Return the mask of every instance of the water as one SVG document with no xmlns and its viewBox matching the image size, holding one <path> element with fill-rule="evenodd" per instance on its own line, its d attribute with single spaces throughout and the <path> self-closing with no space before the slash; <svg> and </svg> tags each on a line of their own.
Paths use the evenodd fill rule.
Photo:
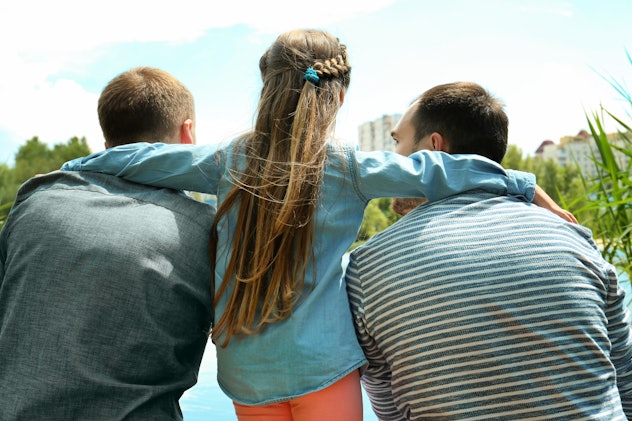
<svg viewBox="0 0 632 421">
<path fill-rule="evenodd" d="M 231 400 L 225 396 L 219 387 L 216 380 L 216 365 L 214 345 L 209 342 L 201 364 L 198 380 L 198 382 L 195 386 L 184 393 L 180 401 L 181 407 L 185 421 L 206 421 L 210 420 L 225 421 L 232 421 L 236 420 Z"/>
<path fill-rule="evenodd" d="M 214 345 L 209 342 L 201 365 L 198 382 L 194 387 L 185 392 L 180 402 L 185 421 L 236 421 L 236 417 L 234 413 L 234 408 L 230 399 L 226 397 L 219 387 L 216 380 L 216 365 Z M 378 421 L 372 410 L 367 396 L 363 393 L 364 417 L 364 421 Z"/>
</svg>

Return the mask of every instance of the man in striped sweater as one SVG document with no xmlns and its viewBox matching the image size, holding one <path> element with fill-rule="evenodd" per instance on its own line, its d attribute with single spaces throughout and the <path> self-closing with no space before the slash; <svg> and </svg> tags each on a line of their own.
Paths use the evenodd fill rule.
<svg viewBox="0 0 632 421">
<path fill-rule="evenodd" d="M 624 420 L 632 415 L 632 338 L 630 334 L 630 316 L 614 268 L 601 257 L 588 229 L 565 221 L 545 209 L 515 198 L 473 190 L 437 202 L 420 204 L 392 226 L 352 252 L 345 279 L 360 342 L 370 362 L 363 376 L 363 383 L 380 420 L 444 419 L 449 420 L 533 419 L 586 420 Z M 398 153 L 409 154 L 418 149 L 432 149 L 452 153 L 478 153 L 500 163 L 506 151 L 508 123 L 502 104 L 476 83 L 458 83 L 436 86 L 414 101 L 392 133 Z"/>
</svg>

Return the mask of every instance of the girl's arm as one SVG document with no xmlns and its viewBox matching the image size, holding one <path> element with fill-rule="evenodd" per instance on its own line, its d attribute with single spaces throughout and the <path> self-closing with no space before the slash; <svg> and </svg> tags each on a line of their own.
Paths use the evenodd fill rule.
<svg viewBox="0 0 632 421">
<path fill-rule="evenodd" d="M 67 162 L 60 169 L 67 171 L 88 171 L 105 173 L 121 177 L 131 181 L 154 186 L 212 194 L 216 194 L 219 180 L 218 147 L 214 145 L 203 145 L 199 146 L 191 145 L 155 143 L 133 143 L 115 147 Z"/>
<path fill-rule="evenodd" d="M 568 222 L 577 224 L 578 222 L 574 215 L 570 212 L 563 209 L 540 187 L 536 185 L 535 192 L 535 196 L 533 199 L 533 204 L 544 208 L 549 210 Z"/>
<path fill-rule="evenodd" d="M 355 159 L 351 164 L 360 193 L 368 199 L 383 197 L 425 197 L 432 201 L 474 189 L 480 189 L 500 195 L 520 196 L 529 201 L 533 200 L 535 188 L 535 178 L 533 174 L 505 169 L 495 162 L 478 155 L 450 154 L 435 151 L 421 150 L 407 157 L 391 152 L 382 151 L 366 152 L 350 150 Z"/>
</svg>

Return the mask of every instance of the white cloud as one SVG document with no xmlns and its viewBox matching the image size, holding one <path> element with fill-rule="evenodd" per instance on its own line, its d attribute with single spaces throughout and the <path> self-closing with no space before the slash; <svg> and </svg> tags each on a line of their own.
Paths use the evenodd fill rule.
<svg viewBox="0 0 632 421">
<path fill-rule="evenodd" d="M 568 17 L 574 16 L 575 12 L 573 4 L 569 2 L 548 2 L 548 1 L 540 6 L 532 4 L 519 6 L 522 12 L 533 13 L 547 14 L 554 15 L 558 15 Z"/>
<path fill-rule="evenodd" d="M 503 80 L 501 77 L 494 88 L 500 97 L 506 99 L 510 125 L 510 142 L 519 144 L 527 153 L 533 153 L 543 140 L 559 141 L 561 137 L 576 134 L 581 130 L 588 130 L 586 113 L 590 114 L 602 104 L 617 115 L 623 116 L 625 112 L 620 98 L 613 88 L 587 67 L 558 63 L 544 63 L 526 68 L 524 73 L 516 79 L 522 81 L 519 85 L 512 79 Z M 607 130 L 616 131 L 617 127 L 608 120 Z"/>
<path fill-rule="evenodd" d="M 395 0 L 372 0 L 344 2 L 337 0 L 320 0 L 314 8 L 308 11 L 308 4 L 298 8 L 296 0 L 279 0 L 259 1 L 247 0 L 224 2 L 219 6 L 214 2 L 203 0 L 182 0 L 176 3 L 164 0 L 111 0 L 107 2 L 90 2 L 82 0 L 26 0 L 22 1 L 6 2 L 0 6 L 0 38 L 5 40 L 8 51 L 51 53 L 86 51 L 104 44 L 137 41 L 162 41 L 179 42 L 190 41 L 200 36 L 208 29 L 226 27 L 241 24 L 249 25 L 259 30 L 276 32 L 286 26 L 296 27 L 316 25 L 321 26 L 362 13 L 372 12 L 392 4 Z"/>
<path fill-rule="evenodd" d="M 0 7 L 0 50 L 3 56 L 3 64 L 0 68 L 0 129 L 21 142 L 35 135 L 43 141 L 54 143 L 63 142 L 75 135 L 87 137 L 93 150 L 102 150 L 102 136 L 96 121 L 96 104 L 98 93 L 88 92 L 72 80 L 58 80 L 51 82 L 50 76 L 64 69 L 75 67 L 78 63 L 97 59 L 95 49 L 101 46 L 120 43 L 157 41 L 177 43 L 191 41 L 203 35 L 208 29 L 243 24 L 253 27 L 260 32 L 282 32 L 289 24 L 293 27 L 324 25 L 362 13 L 374 11 L 391 4 L 395 0 L 374 0 L 343 2 L 336 0 L 320 0 L 312 10 L 306 11 L 306 7 L 297 7 L 295 0 L 250 1 L 237 1 L 225 2 L 219 7 L 217 3 L 204 0 L 182 0 L 176 3 L 164 0 L 113 0 L 106 2 L 93 2 L 81 0 L 25 0 L 1 2 Z"/>
<path fill-rule="evenodd" d="M 103 142 L 96 111 L 97 95 L 86 91 L 74 81 L 68 80 L 58 80 L 52 83 L 42 79 L 31 79 L 34 84 L 0 85 L 3 95 L 8 94 L 12 101 L 0 101 L 0 127 L 8 127 L 22 142 L 34 136 L 39 136 L 41 141 L 55 143 L 64 142 L 73 136 L 86 136 L 90 143 L 92 150 L 102 150 Z"/>
</svg>

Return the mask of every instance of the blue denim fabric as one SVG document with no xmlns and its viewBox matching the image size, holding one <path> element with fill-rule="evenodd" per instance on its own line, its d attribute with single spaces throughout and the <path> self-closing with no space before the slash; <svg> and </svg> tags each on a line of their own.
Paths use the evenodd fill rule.
<svg viewBox="0 0 632 421">
<path fill-rule="evenodd" d="M 181 192 L 144 186 L 101 174 L 58 172 L 29 180 L 21 187 L 16 202 L 0 235 L 0 420 L 180 420 L 182 416 L 178 401 L 184 391 L 195 384 L 209 329 L 211 304 L 209 291 L 210 267 L 208 260 L 208 243 L 214 208 L 188 198 Z"/>
<path fill-rule="evenodd" d="M 355 239 L 366 205 L 370 199 L 382 197 L 427 197 L 433 200 L 471 189 L 482 189 L 498 194 L 512 193 L 532 200 L 536 179 L 530 174 L 506 171 L 496 163 L 477 156 L 460 156 L 420 150 L 409 158 L 387 152 L 360 152 L 348 147 L 330 145 L 320 200 L 315 213 L 315 244 L 316 278 L 311 267 L 307 267 L 306 294 L 290 318 L 267 327 L 262 333 L 232 340 L 227 348 L 217 348 L 218 382 L 227 395 L 238 402 L 252 405 L 282 401 L 324 388 L 367 362 L 356 338 L 343 278 L 341 258 Z M 229 172 L 236 161 L 243 162 L 230 146 L 217 152 L 215 146 L 167 145 L 160 144 L 130 144 L 66 163 L 63 168 L 69 170 L 103 171 L 142 183 L 216 194 L 220 204 L 233 186 Z M 216 269 L 216 277 L 222 280 L 230 250 L 234 219 L 229 215 L 219 226 L 219 242 Z M 222 299 L 216 309 L 216 317 L 220 316 L 226 305 Z"/>
</svg>

